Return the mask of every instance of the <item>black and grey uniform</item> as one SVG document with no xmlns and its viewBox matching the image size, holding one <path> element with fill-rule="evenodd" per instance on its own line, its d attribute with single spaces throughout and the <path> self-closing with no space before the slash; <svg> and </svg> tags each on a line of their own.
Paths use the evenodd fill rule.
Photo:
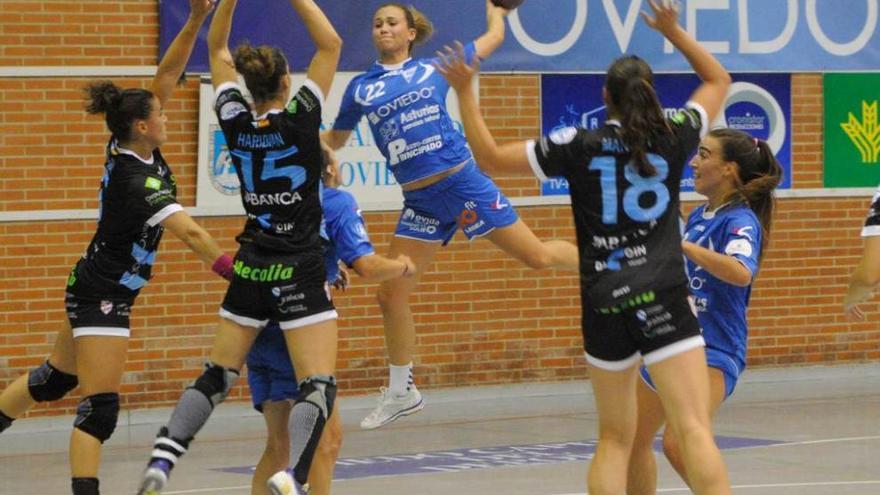
<svg viewBox="0 0 880 495">
<path fill-rule="evenodd" d="M 270 320 L 278 321 L 282 329 L 292 329 L 336 318 L 337 314 L 331 300 L 323 262 L 324 233 L 320 191 L 323 165 L 319 135 L 323 94 L 313 81 L 307 80 L 285 109 L 273 111 L 255 118 L 237 83 L 226 83 L 217 87 L 215 109 L 241 184 L 241 195 L 247 215 L 244 231 L 237 237 L 240 247 L 234 262 L 234 277 L 222 304 L 220 315 L 244 326 L 263 327 Z"/>
<path fill-rule="evenodd" d="M 527 145 L 529 160 L 538 178 L 565 177 L 569 183 L 580 258 L 582 325 L 587 360 L 596 366 L 613 371 L 627 369 L 643 357 L 648 365 L 704 344 L 698 323 L 688 302 L 687 281 L 682 255 L 679 216 L 680 181 L 686 161 L 698 145 L 707 123 L 706 111 L 691 101 L 685 109 L 668 119 L 671 133 L 649 145 L 648 159 L 658 171 L 653 177 L 643 177 L 638 173 L 622 140 L 620 123 L 611 120 L 596 130 L 564 128 Z"/>
<path fill-rule="evenodd" d="M 119 146 L 114 139 L 107 146 L 105 170 L 100 189 L 100 200 L 97 230 L 86 252 L 73 268 L 68 278 L 65 303 L 74 338 L 87 335 L 122 336 L 127 338 L 130 334 L 129 314 L 137 294 L 150 278 L 164 228 L 159 224 L 171 215 L 184 209 L 177 203 L 175 179 L 159 150 L 155 150 L 149 160 L 144 160 L 133 152 Z"/>
</svg>

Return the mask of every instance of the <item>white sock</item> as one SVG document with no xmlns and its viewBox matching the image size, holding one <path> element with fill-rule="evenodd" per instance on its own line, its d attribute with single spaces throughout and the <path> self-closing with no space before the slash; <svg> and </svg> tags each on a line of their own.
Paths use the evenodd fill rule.
<svg viewBox="0 0 880 495">
<path fill-rule="evenodd" d="M 400 396 L 405 394 L 413 386 L 412 362 L 408 363 L 408 364 L 400 366 L 394 365 L 390 365 L 390 376 L 389 391 L 394 395 Z"/>
</svg>

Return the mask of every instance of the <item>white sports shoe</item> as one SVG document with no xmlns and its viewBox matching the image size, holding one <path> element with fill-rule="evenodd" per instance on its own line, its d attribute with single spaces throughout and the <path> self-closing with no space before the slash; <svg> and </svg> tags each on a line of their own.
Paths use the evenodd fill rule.
<svg viewBox="0 0 880 495">
<path fill-rule="evenodd" d="M 161 466 L 150 464 L 143 474 L 141 486 L 138 492 L 138 495 L 159 495 L 168 481 L 168 473 L 167 469 L 161 469 L 166 466 Z"/>
<path fill-rule="evenodd" d="M 286 471 L 280 471 L 268 479 L 267 486 L 272 495 L 304 495 L 308 493 L 307 489 L 299 485 L 293 478 L 289 472 L 285 470 Z"/>
<path fill-rule="evenodd" d="M 424 408 L 424 401 L 421 394 L 414 385 L 403 396 L 396 396 L 389 390 L 384 387 L 380 387 L 380 396 L 377 407 L 366 417 L 361 421 L 360 425 L 362 429 L 375 429 L 384 426 L 401 417 L 416 413 Z"/>
</svg>

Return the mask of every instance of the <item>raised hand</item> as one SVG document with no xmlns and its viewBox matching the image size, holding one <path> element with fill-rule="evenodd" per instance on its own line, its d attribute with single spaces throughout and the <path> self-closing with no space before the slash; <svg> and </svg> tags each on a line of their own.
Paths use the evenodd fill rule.
<svg viewBox="0 0 880 495">
<path fill-rule="evenodd" d="M 443 51 L 436 51 L 437 58 L 433 64 L 441 74 L 446 78 L 450 85 L 459 93 L 470 85 L 472 80 L 479 70 L 479 58 L 475 56 L 472 64 L 467 64 L 463 45 L 460 41 L 455 41 L 456 49 L 446 45 Z"/>
<path fill-rule="evenodd" d="M 202 21 L 208 17 L 216 5 L 218 0 L 190 0 L 190 15 L 197 20 Z"/>
<path fill-rule="evenodd" d="M 678 26 L 678 18 L 680 11 L 680 2 L 677 0 L 647 0 L 650 7 L 654 15 L 653 17 L 643 10 L 641 16 L 648 26 L 666 36 L 673 32 Z"/>
</svg>

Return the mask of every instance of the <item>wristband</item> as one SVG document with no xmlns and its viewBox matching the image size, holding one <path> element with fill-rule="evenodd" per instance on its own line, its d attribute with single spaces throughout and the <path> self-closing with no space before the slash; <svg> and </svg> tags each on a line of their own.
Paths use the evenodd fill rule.
<svg viewBox="0 0 880 495">
<path fill-rule="evenodd" d="M 217 274 L 227 280 L 232 280 L 233 276 L 233 258 L 229 255 L 224 253 L 215 260 L 211 268 Z"/>
</svg>

